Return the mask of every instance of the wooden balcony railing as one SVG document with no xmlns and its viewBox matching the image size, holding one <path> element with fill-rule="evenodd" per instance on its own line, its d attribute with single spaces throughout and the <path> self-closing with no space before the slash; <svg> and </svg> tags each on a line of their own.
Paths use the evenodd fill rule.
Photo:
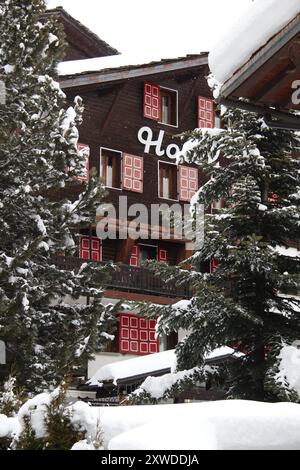
<svg viewBox="0 0 300 470">
<path fill-rule="evenodd" d="M 126 265 L 117 265 L 116 271 L 114 271 L 104 287 L 107 289 L 117 290 L 127 292 L 140 293 L 144 294 L 189 299 L 192 295 L 191 290 L 188 285 L 177 286 L 174 282 L 167 283 L 157 276 L 149 269 L 142 267 L 137 268 Z M 59 268 L 69 270 L 78 270 L 83 262 L 83 260 L 76 258 L 71 258 L 60 256 L 53 260 Z"/>
</svg>

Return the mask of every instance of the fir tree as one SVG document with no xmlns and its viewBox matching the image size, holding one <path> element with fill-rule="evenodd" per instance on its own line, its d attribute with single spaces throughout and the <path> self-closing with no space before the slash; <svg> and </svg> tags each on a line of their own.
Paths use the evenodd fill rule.
<svg viewBox="0 0 300 470">
<path fill-rule="evenodd" d="M 105 271 L 94 264 L 84 264 L 78 273 L 59 269 L 53 260 L 60 255 L 73 256 L 76 248 L 76 238 L 80 228 L 91 224 L 95 219 L 95 210 L 104 193 L 93 171 L 87 184 L 79 183 L 76 177 L 81 176 L 85 165 L 81 154 L 77 151 L 78 129 L 82 119 L 82 103 L 80 98 L 76 98 L 74 107 L 66 107 L 66 99 L 57 82 L 56 65 L 61 59 L 65 44 L 61 26 L 54 19 L 40 20 L 46 9 L 43 0 L 0 0 L 0 28 L 1 34 L 0 63 L 0 79 L 6 85 L 6 104 L 0 107 L 0 285 L 0 337 L 6 343 L 9 364 L 13 365 L 18 384 L 31 392 L 57 385 L 71 367 L 83 363 L 107 337 L 101 333 L 106 332 L 112 317 L 110 308 L 104 309 L 101 303 L 102 292 L 99 287 L 106 275 Z M 79 199 L 71 201 L 59 196 L 65 188 L 73 185 Z M 80 301 L 80 296 L 90 299 L 88 306 Z"/>
<path fill-rule="evenodd" d="M 299 243 L 300 160 L 296 157 L 300 142 L 298 134 L 290 131 L 269 129 L 258 115 L 235 110 L 227 110 L 223 118 L 224 130 L 195 130 L 186 137 L 193 142 L 193 148 L 185 157 L 185 161 L 196 163 L 207 176 L 207 183 L 198 191 L 198 202 L 206 207 L 204 246 L 188 261 L 195 266 L 193 272 L 184 268 L 170 268 L 164 264 L 156 267 L 157 274 L 166 279 L 176 279 L 178 283 L 189 282 L 194 290 L 194 296 L 189 302 L 167 307 L 150 306 L 144 309 L 151 316 L 159 316 L 159 333 L 166 334 L 181 328 L 188 331 L 187 337 L 177 345 L 178 370 L 197 368 L 196 380 L 203 378 L 205 357 L 210 351 L 223 346 L 231 346 L 243 355 L 239 360 L 227 363 L 224 370 L 225 384 L 228 397 L 266 401 L 298 401 L 299 397 L 288 383 L 284 384 L 276 378 L 278 370 L 278 355 L 283 345 L 290 345 L 300 338 L 299 287 L 300 259 L 289 247 L 292 240 Z M 209 265 L 211 260 L 219 260 L 216 272 L 212 273 L 199 270 L 200 266 Z M 211 203 L 224 198 L 225 208 L 211 214 Z"/>
</svg>

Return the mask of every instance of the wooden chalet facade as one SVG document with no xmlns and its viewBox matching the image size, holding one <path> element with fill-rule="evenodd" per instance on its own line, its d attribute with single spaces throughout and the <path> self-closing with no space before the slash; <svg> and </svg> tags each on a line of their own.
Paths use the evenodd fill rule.
<svg viewBox="0 0 300 470">
<path fill-rule="evenodd" d="M 176 203 L 182 207 L 187 204 L 204 181 L 203 175 L 192 165 L 177 165 L 174 155 L 182 146 L 179 134 L 197 127 L 215 127 L 214 104 L 206 79 L 209 71 L 206 52 L 202 54 L 141 64 L 107 66 L 107 57 L 103 57 L 103 66 L 100 59 L 94 69 L 85 68 L 85 61 L 71 62 L 71 73 L 64 72 L 60 77 L 61 86 L 71 104 L 77 95 L 82 97 L 85 108 L 79 141 L 82 149 L 88 151 L 89 161 L 86 178 L 92 168 L 101 176 L 107 189 L 107 202 L 112 203 L 117 210 L 116 224 L 117 234 L 120 229 L 118 215 L 120 196 L 126 196 L 128 207 L 141 203 L 150 211 L 152 204 L 164 204 L 169 207 Z M 173 284 L 166 284 L 141 265 L 144 260 L 153 259 L 175 265 L 189 256 L 186 246 L 186 240 L 173 238 L 166 240 L 159 237 L 151 238 L 150 226 L 145 228 L 144 237 L 135 241 L 130 238 L 101 240 L 97 236 L 96 223 L 82 232 L 78 248 L 78 259 L 59 258 L 58 262 L 65 268 L 74 268 L 85 260 L 120 263 L 120 267 L 106 286 L 104 302 L 116 302 L 120 299 L 170 304 L 191 296 L 189 286 L 178 287 Z M 99 353 L 93 363 L 89 364 L 88 371 L 89 378 L 101 366 L 114 361 L 174 348 L 178 339 L 174 335 L 159 342 L 155 337 L 155 321 L 148 321 L 133 314 L 120 312 L 119 327 L 115 341 L 109 345 L 107 351 Z M 79 23 L 75 22 L 77 29 L 65 27 L 69 47 L 66 58 L 81 59 L 89 48 L 90 40 L 94 39 L 93 56 L 100 42 L 83 27 L 82 32 L 88 36 L 86 43 L 82 40 L 77 44 Z M 65 190 L 56 196 L 73 198 L 80 192 L 80 185 Z M 60 8 L 54 14 L 62 16 L 62 22 L 73 23 Z M 100 57 L 110 51 L 113 56 L 117 52 L 108 45 Z M 113 60 L 118 64 L 118 55 Z M 68 70 L 67 62 L 63 70 Z M 129 215 L 127 223 L 132 221 Z"/>
</svg>

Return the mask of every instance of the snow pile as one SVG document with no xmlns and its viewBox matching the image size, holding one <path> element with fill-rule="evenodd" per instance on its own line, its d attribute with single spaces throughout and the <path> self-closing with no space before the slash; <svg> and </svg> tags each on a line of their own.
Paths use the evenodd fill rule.
<svg viewBox="0 0 300 470">
<path fill-rule="evenodd" d="M 294 344 L 290 346 L 284 346 L 281 351 L 279 355 L 280 364 L 279 367 L 279 372 L 276 377 L 277 381 L 283 384 L 288 382 L 289 387 L 295 390 L 300 397 L 300 342 Z"/>
<path fill-rule="evenodd" d="M 38 395 L 24 403 L 24 404 L 20 409 L 18 413 L 18 418 L 20 425 L 20 427 L 23 426 L 24 420 L 26 417 L 30 416 L 31 424 L 37 438 L 43 438 L 46 433 L 45 421 L 45 417 L 47 413 L 47 407 L 51 404 L 51 399 L 55 397 L 56 392 L 52 392 L 52 394 L 44 393 Z"/>
<path fill-rule="evenodd" d="M 92 385 L 99 385 L 99 382 L 108 381 L 112 380 L 116 384 L 117 380 L 142 374 L 150 373 L 158 370 L 173 369 L 176 359 L 175 350 L 172 350 L 164 352 L 148 355 L 114 363 L 101 367 L 94 376 L 90 379 L 89 384 Z"/>
<path fill-rule="evenodd" d="M 169 373 L 159 377 L 154 377 L 148 376 L 143 384 L 132 394 L 138 396 L 144 392 L 148 394 L 153 398 L 158 400 L 164 397 L 164 394 L 169 390 L 177 383 L 185 380 L 192 376 L 197 369 L 192 369 L 187 371 L 182 371 L 175 373 Z"/>
<path fill-rule="evenodd" d="M 88 416 L 88 422 L 94 415 L 93 422 L 99 422 L 103 435 L 105 448 L 112 450 L 178 450 L 182 449 L 191 450 L 213 449 L 222 450 L 240 450 L 255 449 L 259 450 L 292 449 L 300 450 L 300 405 L 289 403 L 268 404 L 256 402 L 233 400 L 224 401 L 176 405 L 137 406 L 90 408 L 87 404 L 77 403 L 72 408 L 73 415 L 79 417 L 82 421 L 85 412 Z"/>
<path fill-rule="evenodd" d="M 137 390 L 132 393 L 138 396 L 144 393 L 149 394 L 153 398 L 157 400 L 162 399 L 167 391 L 171 389 L 177 382 L 183 381 L 190 378 L 197 372 L 197 368 L 192 369 L 184 371 L 174 372 L 175 368 L 174 366 L 170 373 L 164 375 L 159 377 L 154 377 L 148 376 L 145 380 Z M 206 361 L 216 360 L 223 357 L 234 356 L 236 359 L 245 355 L 243 353 L 237 352 L 233 349 L 228 347 L 221 347 L 208 354 L 206 357 Z M 208 372 L 212 369 L 208 366 L 205 366 L 205 370 Z"/>
<path fill-rule="evenodd" d="M 134 53 L 120 54 L 111 56 L 99 57 L 89 59 L 85 59 L 61 62 L 58 66 L 58 72 L 60 76 L 65 76 L 78 74 L 86 72 L 99 72 L 110 69 L 116 69 L 127 66 L 139 66 L 149 64 L 153 62 L 160 62 L 162 58 L 159 52 L 149 54 L 144 52 L 142 53 Z M 173 59 L 178 61 L 178 56 Z"/>
<path fill-rule="evenodd" d="M 21 427 L 17 418 L 8 417 L 2 414 L 0 414 L 0 438 L 4 438 L 7 437 L 12 438 L 14 435 L 18 435 L 21 429 Z"/>
<path fill-rule="evenodd" d="M 230 25 L 229 29 L 219 40 L 209 55 L 209 63 L 211 71 L 219 82 L 223 83 L 231 77 L 233 73 L 246 63 L 257 50 L 265 45 L 265 44 L 300 12 L 300 4 L 299 0 L 290 0 L 286 1 L 278 0 L 255 0 L 244 13 L 244 14 L 235 25 Z"/>
<path fill-rule="evenodd" d="M 300 251 L 295 248 L 291 247 L 287 247 L 289 248 L 279 245 L 277 247 L 276 245 L 275 251 L 279 254 L 283 256 L 295 258 L 299 258 L 300 256 Z"/>
</svg>

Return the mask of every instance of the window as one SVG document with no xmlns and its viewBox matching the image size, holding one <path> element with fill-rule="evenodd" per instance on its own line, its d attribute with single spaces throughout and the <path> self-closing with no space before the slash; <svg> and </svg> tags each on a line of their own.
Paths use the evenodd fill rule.
<svg viewBox="0 0 300 470">
<path fill-rule="evenodd" d="M 132 252 L 130 260 L 130 266 L 136 267 L 140 267 L 141 262 L 148 260 L 156 260 L 157 258 L 157 247 L 152 245 L 148 245 L 140 244 L 138 245 L 134 245 L 132 249 Z"/>
<path fill-rule="evenodd" d="M 143 261 L 151 260 L 155 260 L 167 263 L 168 261 L 168 255 L 167 250 L 158 247 L 153 245 L 142 244 L 133 246 L 130 261 L 130 266 L 135 267 L 139 267 Z"/>
<path fill-rule="evenodd" d="M 218 200 L 213 202 L 211 206 L 212 212 L 212 214 L 218 212 L 225 207 L 225 200 L 222 198 L 221 198 Z"/>
<path fill-rule="evenodd" d="M 214 105 L 214 101 L 205 97 L 199 96 L 198 99 L 198 128 L 214 128 L 215 126 L 215 118 Z"/>
<path fill-rule="evenodd" d="M 112 149 L 101 148 L 100 167 L 100 176 L 103 178 L 105 186 L 111 188 L 121 189 L 121 169 L 122 153 L 117 151 L 111 150 Z"/>
<path fill-rule="evenodd" d="M 159 162 L 159 197 L 161 198 L 177 200 L 177 166 L 175 165 L 162 162 Z"/>
<path fill-rule="evenodd" d="M 80 258 L 84 260 L 89 260 L 99 262 L 103 261 L 102 260 L 102 246 L 101 241 L 99 238 L 93 237 L 88 237 L 82 236 L 80 242 Z"/>
<path fill-rule="evenodd" d="M 177 92 L 169 89 L 161 88 L 161 123 L 169 125 L 176 126 L 178 125 L 177 120 Z"/>
<path fill-rule="evenodd" d="M 215 113 L 215 128 L 220 129 L 222 128 L 222 122 L 221 113 L 218 109 Z"/>
<path fill-rule="evenodd" d="M 179 188 L 179 197 L 181 201 L 191 201 L 192 198 L 196 193 L 199 187 L 198 174 L 198 169 L 189 167 L 181 165 L 179 167 L 179 180 L 178 184 Z"/>
<path fill-rule="evenodd" d="M 177 127 L 178 125 L 178 91 L 162 87 L 149 83 L 144 83 L 144 117 L 154 120 L 163 124 L 169 125 Z"/>
<path fill-rule="evenodd" d="M 140 244 L 139 246 L 140 248 L 140 262 L 143 262 L 149 260 L 156 260 L 157 258 L 157 246 L 145 245 Z"/>
<path fill-rule="evenodd" d="M 156 328 L 156 320 L 149 320 L 129 314 L 120 314 L 119 347 L 119 352 L 125 354 L 145 355 L 159 352 L 159 341 L 155 338 Z"/>
</svg>

